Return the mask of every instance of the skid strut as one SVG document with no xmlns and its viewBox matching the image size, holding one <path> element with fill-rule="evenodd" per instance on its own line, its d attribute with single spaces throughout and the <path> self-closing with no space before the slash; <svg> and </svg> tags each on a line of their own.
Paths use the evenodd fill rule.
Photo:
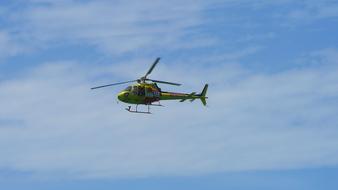
<svg viewBox="0 0 338 190">
<path fill-rule="evenodd" d="M 151 114 L 150 109 L 150 105 L 147 105 L 147 109 L 149 109 L 145 112 L 146 111 L 138 111 L 137 107 L 138 109 L 138 103 L 135 108 L 135 110 L 132 110 L 132 106 L 128 106 L 128 108 L 126 108 L 127 111 L 133 113 L 138 113 L 147 114 Z"/>
<path fill-rule="evenodd" d="M 148 104 L 151 106 L 157 106 L 164 107 L 158 100 L 158 103 L 154 104 L 150 103 L 152 104 Z"/>
</svg>

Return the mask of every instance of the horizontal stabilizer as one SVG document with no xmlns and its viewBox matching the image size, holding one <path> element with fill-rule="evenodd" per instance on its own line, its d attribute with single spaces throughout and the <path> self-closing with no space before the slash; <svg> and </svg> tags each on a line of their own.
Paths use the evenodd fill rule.
<svg viewBox="0 0 338 190">
<path fill-rule="evenodd" d="M 191 92 L 193 93 L 189 94 L 189 98 L 192 98 L 195 94 L 196 96 L 196 92 Z"/>
<path fill-rule="evenodd" d="M 187 97 L 180 100 L 180 102 L 183 102 L 189 99 L 192 99 L 189 101 L 193 101 L 195 98 L 192 97 L 197 94 L 195 93 L 197 92 L 193 92 L 188 95 L 187 96 Z"/>
</svg>

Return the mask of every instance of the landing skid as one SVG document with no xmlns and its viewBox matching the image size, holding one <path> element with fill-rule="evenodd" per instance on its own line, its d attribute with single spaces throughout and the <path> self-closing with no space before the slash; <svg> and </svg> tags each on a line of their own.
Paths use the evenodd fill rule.
<svg viewBox="0 0 338 190">
<path fill-rule="evenodd" d="M 135 110 L 132 110 L 132 106 L 128 106 L 128 108 L 126 108 L 127 111 L 131 113 L 137 113 L 148 114 L 152 114 L 150 111 L 150 106 L 156 106 L 165 107 L 159 103 L 157 104 L 147 104 L 147 111 L 138 111 L 138 104 L 136 105 Z"/>
<path fill-rule="evenodd" d="M 139 111 L 137 110 L 138 106 L 138 104 L 135 108 L 135 110 L 132 110 L 131 106 L 128 106 L 128 108 L 126 108 L 127 111 L 131 113 L 136 113 L 147 114 L 151 114 L 149 104 L 148 107 L 148 111 L 144 112 L 146 111 Z"/>
<path fill-rule="evenodd" d="M 157 104 L 149 104 L 149 106 L 154 106 L 165 107 L 159 103 Z"/>
</svg>

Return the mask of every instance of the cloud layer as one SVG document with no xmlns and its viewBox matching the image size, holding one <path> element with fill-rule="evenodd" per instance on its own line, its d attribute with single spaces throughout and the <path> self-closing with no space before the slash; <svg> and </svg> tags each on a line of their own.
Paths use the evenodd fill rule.
<svg viewBox="0 0 338 190">
<path fill-rule="evenodd" d="M 166 103 L 166 108 L 154 108 L 152 116 L 132 115 L 123 111 L 124 105 L 116 104 L 115 90 L 89 91 L 92 78 L 87 69 L 76 63 L 68 62 L 48 63 L 17 79 L 6 81 L 0 84 L 2 90 L 0 94 L 1 105 L 7 109 L 1 109 L 1 166 L 20 171 L 29 171 L 39 175 L 50 173 L 76 177 L 106 177 L 203 174 L 211 172 L 301 168 L 336 165 L 338 156 L 337 139 L 338 135 L 336 114 L 338 110 L 335 105 L 338 97 L 337 62 L 329 62 L 326 51 L 338 55 L 337 50 L 330 49 L 313 54 L 327 65 L 294 69 L 275 74 L 251 73 L 240 67 L 229 67 L 220 63 L 217 67 L 211 67 L 206 71 L 192 71 L 183 78 L 190 84 L 192 76 L 205 75 L 205 80 L 211 83 L 209 107 L 203 108 L 199 102 L 184 104 L 176 102 Z M 176 69 L 169 67 L 167 74 Z M 223 73 L 229 73 L 228 78 L 224 78 Z M 202 87 L 192 86 L 196 89 Z"/>
</svg>

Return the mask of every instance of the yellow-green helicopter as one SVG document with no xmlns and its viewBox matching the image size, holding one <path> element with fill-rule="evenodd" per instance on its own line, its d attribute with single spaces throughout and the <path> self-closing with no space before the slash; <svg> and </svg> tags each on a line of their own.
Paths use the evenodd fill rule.
<svg viewBox="0 0 338 190">
<path fill-rule="evenodd" d="M 180 86 L 181 84 L 171 82 L 156 80 L 151 79 L 147 78 L 151 73 L 161 58 L 157 58 L 148 71 L 144 76 L 138 79 L 134 80 L 116 83 L 99 86 L 91 88 L 92 90 L 95 89 L 124 84 L 135 82 L 136 83 L 126 88 L 119 93 L 118 94 L 118 100 L 130 104 L 137 104 L 134 111 L 130 105 L 126 110 L 132 113 L 140 113 L 151 114 L 150 110 L 150 106 L 162 106 L 160 103 L 161 100 L 180 100 L 181 103 L 187 100 L 193 101 L 196 99 L 200 99 L 202 103 L 206 106 L 206 99 L 207 99 L 206 95 L 208 88 L 208 84 L 205 85 L 201 93 L 197 94 L 195 91 L 189 94 L 185 93 L 180 93 L 163 91 L 158 87 L 157 83 Z M 147 111 L 138 111 L 138 105 L 144 105 L 148 106 Z"/>
</svg>

